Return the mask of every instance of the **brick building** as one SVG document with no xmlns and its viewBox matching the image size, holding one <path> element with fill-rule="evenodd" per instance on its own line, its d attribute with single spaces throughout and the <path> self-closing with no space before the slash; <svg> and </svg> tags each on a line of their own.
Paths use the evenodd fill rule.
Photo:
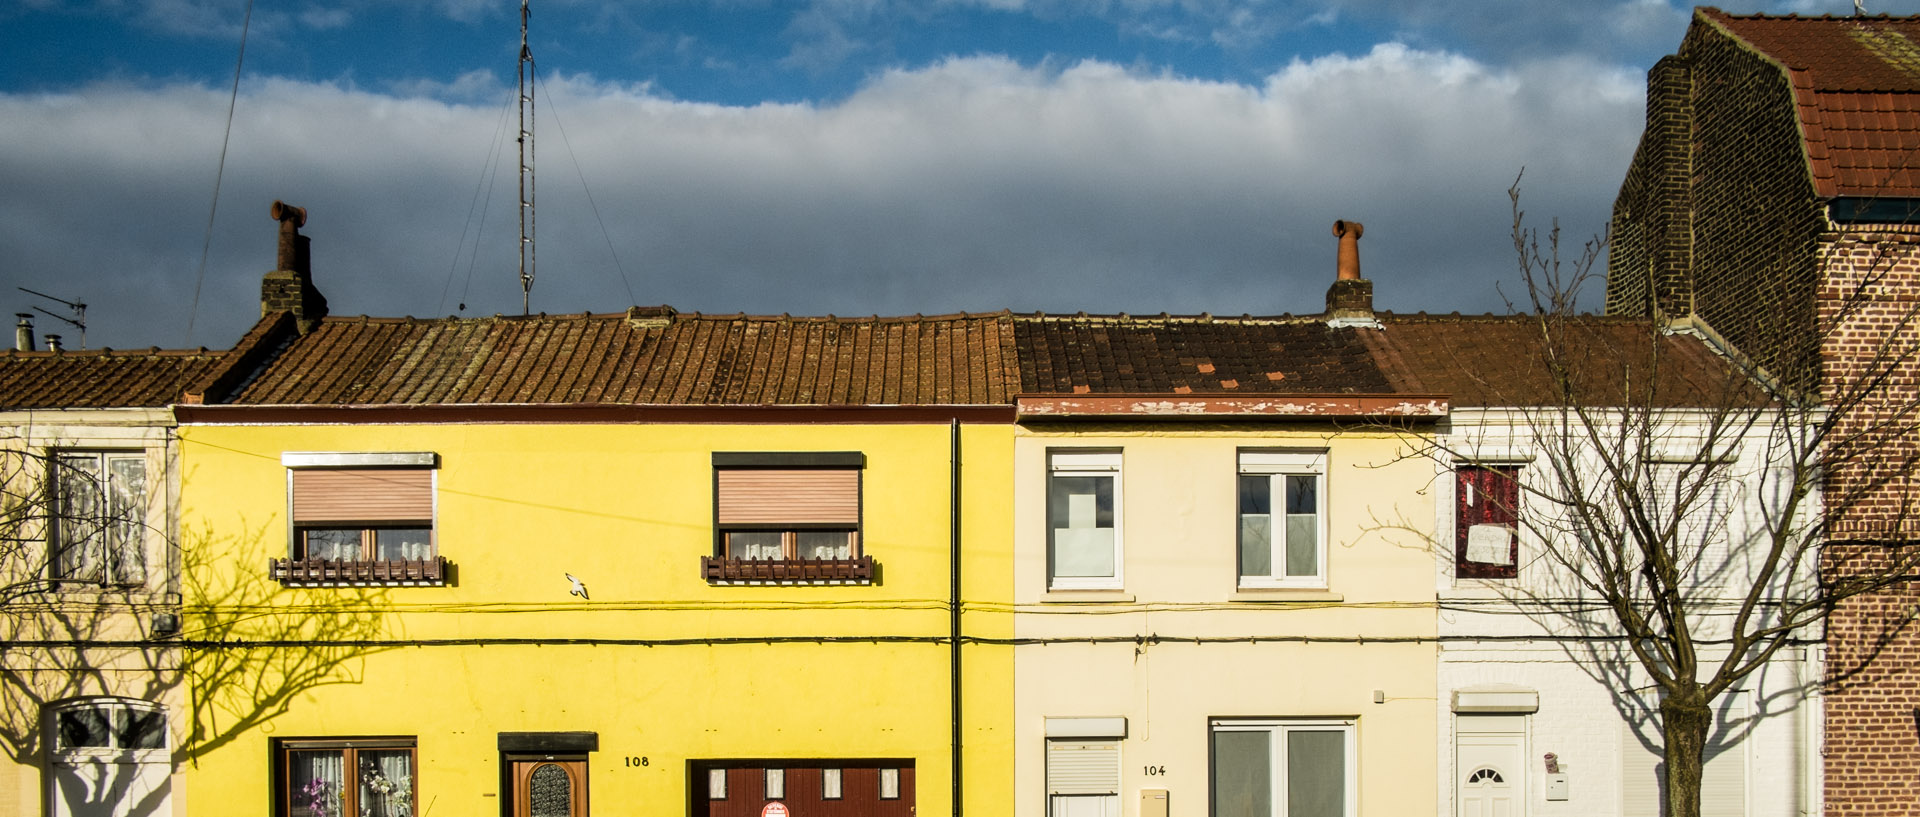
<svg viewBox="0 0 1920 817">
<path fill-rule="evenodd" d="M 1841 443 L 1830 448 L 1829 513 L 1829 570 L 1840 557 L 1886 553 L 1877 543 L 1913 541 L 1916 525 L 1912 411 L 1920 399 L 1911 374 L 1914 306 L 1920 290 L 1920 100 L 1920 17 L 1742 17 L 1701 7 L 1677 52 L 1660 60 L 1649 72 L 1646 128 L 1615 203 L 1607 295 L 1608 312 L 1688 321 L 1722 337 L 1782 383 L 1819 387 L 1828 406 L 1841 409 Z M 1841 606 L 1829 622 L 1826 754 L 1826 810 L 1832 814 L 1920 814 L 1920 637 L 1902 630 L 1916 597 L 1905 591 L 1861 596 Z"/>
</svg>

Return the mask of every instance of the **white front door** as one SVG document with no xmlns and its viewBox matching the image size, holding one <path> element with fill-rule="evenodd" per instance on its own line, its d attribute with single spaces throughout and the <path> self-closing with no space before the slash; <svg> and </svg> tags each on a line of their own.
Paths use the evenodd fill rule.
<svg viewBox="0 0 1920 817">
<path fill-rule="evenodd" d="M 112 760 L 96 758 L 70 761 L 55 761 L 51 767 L 52 813 L 56 817 L 158 817 L 173 812 L 169 800 L 169 766 L 165 763 L 117 762 Z"/>
<path fill-rule="evenodd" d="M 163 817 L 171 814 L 170 789 L 171 768 L 165 711 L 155 703 L 106 697 L 72 700 L 51 706 L 45 718 L 49 737 L 46 780 L 50 817 Z"/>
<path fill-rule="evenodd" d="M 1476 723 L 1477 719 L 1461 716 L 1456 734 L 1456 785 L 1459 817 L 1524 817 L 1526 792 L 1523 758 L 1524 733 L 1492 731 L 1505 726 L 1488 717 L 1489 723 Z"/>
</svg>

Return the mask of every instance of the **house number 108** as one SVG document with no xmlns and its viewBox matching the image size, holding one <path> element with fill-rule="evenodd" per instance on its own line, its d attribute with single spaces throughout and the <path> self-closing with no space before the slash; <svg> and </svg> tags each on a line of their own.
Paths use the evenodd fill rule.
<svg viewBox="0 0 1920 817">
<path fill-rule="evenodd" d="M 1159 766 L 1149 765 L 1144 767 L 1144 774 L 1147 776 L 1160 776 L 1166 774 L 1166 770 L 1164 765 Z"/>
<path fill-rule="evenodd" d="M 649 766 L 649 757 L 629 757 L 624 758 L 626 767 L 644 767 Z"/>
</svg>

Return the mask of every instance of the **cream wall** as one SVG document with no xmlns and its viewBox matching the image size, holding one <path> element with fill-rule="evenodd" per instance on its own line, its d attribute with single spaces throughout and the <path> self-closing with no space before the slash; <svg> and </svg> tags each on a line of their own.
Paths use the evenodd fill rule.
<svg viewBox="0 0 1920 817">
<path fill-rule="evenodd" d="M 1014 440 L 1016 634 L 1026 643 L 1016 649 L 1014 723 L 1016 748 L 1015 815 L 1045 815 L 1045 719 L 1049 717 L 1126 717 L 1128 734 L 1121 745 L 1122 815 L 1137 815 L 1141 789 L 1167 789 L 1175 817 L 1207 815 L 1209 717 L 1355 718 L 1359 815 L 1430 814 L 1436 806 L 1431 786 L 1407 786 L 1408 777 L 1425 780 L 1435 771 L 1433 695 L 1435 662 L 1432 565 L 1428 544 L 1434 517 L 1431 465 L 1390 434 L 1334 432 L 1324 426 L 1205 427 L 1023 426 Z M 1323 590 L 1236 590 L 1237 452 L 1242 449 L 1319 448 L 1327 449 L 1328 587 Z M 1121 451 L 1125 589 L 1118 591 L 1047 591 L 1046 586 L 1046 512 L 1048 451 L 1070 448 Z M 1192 639 L 1278 638 L 1263 643 L 1192 643 Z M 1119 636 L 1138 640 L 1107 644 L 1073 643 L 1077 639 Z"/>
<path fill-rule="evenodd" d="M 5 490 L 10 497 L 40 503 L 47 452 L 63 449 L 94 451 L 142 451 L 146 460 L 146 583 L 143 587 L 106 592 L 75 587 L 48 593 L 31 592 L 8 599 L 7 616 L 0 616 L 0 638 L 10 640 L 151 642 L 151 646 L 13 649 L 0 653 L 0 740 L 8 750 L 0 772 L 0 817 L 41 815 L 46 807 L 44 708 L 48 705 L 82 697 L 119 697 L 161 704 L 169 713 L 170 739 L 180 742 L 185 699 L 178 685 L 178 649 L 151 634 L 155 614 L 177 610 L 173 572 L 174 515 L 179 477 L 172 447 L 172 413 L 163 409 L 71 409 L 0 412 L 0 445 L 6 449 Z M 45 508 L 32 510 L 35 521 L 9 531 L 21 544 L 5 548 L 0 584 L 17 589 L 44 576 L 46 531 L 38 520 Z M 184 806 L 178 796 L 172 799 L 173 813 L 184 814 Z M 173 775 L 173 791 L 179 792 L 183 778 Z"/>
<path fill-rule="evenodd" d="M 269 670 L 268 681 L 306 670 L 307 682 L 285 684 L 285 710 L 244 722 L 270 696 L 241 687 L 198 712 L 232 737 L 187 772 L 195 815 L 259 814 L 271 807 L 270 738 L 369 735 L 417 737 L 420 804 L 442 814 L 499 814 L 499 731 L 594 731 L 601 747 L 588 757 L 591 799 L 598 814 L 686 815 L 690 760 L 733 758 L 907 758 L 915 762 L 920 814 L 949 812 L 949 427 L 945 425 L 682 425 L 450 424 L 399 426 L 190 426 L 183 429 L 188 536 L 209 558 L 189 567 L 189 621 L 235 637 L 366 638 L 369 644 L 314 650 L 209 651 L 206 660 L 269 665 L 319 653 L 337 662 Z M 450 586 L 284 589 L 267 578 L 267 559 L 287 552 L 285 451 L 432 451 L 441 455 L 436 490 L 438 551 L 458 566 Z M 863 549 L 880 564 L 873 586 L 708 586 L 699 559 L 713 553 L 713 451 L 859 451 L 863 453 Z M 969 633 L 1004 640 L 1008 631 L 1008 426 L 963 426 L 963 529 Z M 968 809 L 993 814 L 1008 800 L 1011 655 L 1005 646 L 967 646 L 964 673 Z M 563 644 L 563 639 L 642 639 L 671 644 Z M 568 572 L 584 580 L 591 602 L 569 596 Z M 808 639 L 837 636 L 911 639 L 818 643 Z M 547 640 L 544 644 L 502 644 L 499 639 Z"/>
</svg>

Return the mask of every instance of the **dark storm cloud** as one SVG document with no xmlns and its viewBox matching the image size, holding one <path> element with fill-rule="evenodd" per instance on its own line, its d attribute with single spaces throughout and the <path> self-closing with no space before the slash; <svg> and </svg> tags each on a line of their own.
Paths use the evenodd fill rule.
<svg viewBox="0 0 1920 817">
<path fill-rule="evenodd" d="M 1103 63 L 1025 66 L 997 58 L 956 59 L 881 75 L 839 104 L 733 107 L 668 100 L 646 90 L 573 77 L 547 84 L 540 129 L 537 311 L 616 311 L 635 301 L 710 312 L 878 314 L 996 310 L 1264 313 L 1319 311 L 1333 264 L 1332 220 L 1364 221 L 1363 262 L 1383 308 L 1480 311 L 1501 307 L 1494 283 L 1512 274 L 1505 188 L 1527 167 L 1527 206 L 1542 221 L 1558 215 L 1575 235 L 1600 230 L 1641 124 L 1641 77 L 1575 57 L 1494 68 L 1459 56 L 1386 44 L 1363 55 L 1295 63 L 1256 87 L 1142 73 Z M 210 255 L 196 310 L 194 292 L 226 100 L 223 89 L 92 87 L 68 94 L 0 96 L 0 135 L 13 149 L 0 171 L 0 237 L 11 282 L 92 304 L 93 346 L 182 345 L 193 313 L 192 343 L 226 347 L 257 317 L 258 276 L 273 265 L 273 198 L 309 207 L 316 278 L 338 314 L 417 315 L 517 312 L 512 125 L 506 91 L 471 76 L 439 90 L 412 83 L 404 95 L 331 84 L 249 79 L 241 96 Z"/>
</svg>

